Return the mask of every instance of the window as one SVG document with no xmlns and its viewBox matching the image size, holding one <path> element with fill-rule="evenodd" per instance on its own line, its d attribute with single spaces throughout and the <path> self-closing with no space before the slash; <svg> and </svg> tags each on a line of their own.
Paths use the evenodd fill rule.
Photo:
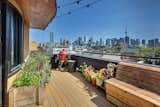
<svg viewBox="0 0 160 107">
<path fill-rule="evenodd" d="M 9 42 L 10 40 L 9 44 L 10 52 L 10 56 L 9 60 L 10 58 L 11 69 L 12 69 L 16 67 L 18 65 L 22 63 L 23 59 L 23 21 L 21 16 L 17 10 L 13 7 L 9 5 L 7 5 L 6 10 L 6 32 L 9 36 Z M 11 72 L 13 70 L 9 71 Z"/>
<path fill-rule="evenodd" d="M 2 81 L 1 83 L 2 79 L 2 47 L 1 36 L 2 38 L 1 31 L 2 33 L 1 28 L 2 25 L 1 21 L 2 17 L 1 19 L 1 2 L 0 4 L 0 105 L 2 105 L 2 91 L 1 86 L 2 88 Z"/>
</svg>

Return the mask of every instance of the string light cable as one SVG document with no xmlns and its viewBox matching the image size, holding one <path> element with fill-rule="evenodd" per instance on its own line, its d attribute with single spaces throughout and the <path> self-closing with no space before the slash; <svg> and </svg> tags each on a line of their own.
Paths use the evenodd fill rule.
<svg viewBox="0 0 160 107">
<path fill-rule="evenodd" d="M 72 9 L 70 11 L 67 12 L 57 16 L 56 17 L 62 17 L 62 16 L 71 15 L 72 13 L 80 10 L 85 8 L 88 8 L 91 7 L 92 5 L 96 5 L 99 2 L 103 0 L 95 0 L 89 3 L 87 3 L 76 8 Z M 74 2 L 76 2 L 79 1 L 79 3 L 84 0 L 78 0 Z M 66 5 L 65 3 L 64 5 Z M 73 2 L 72 2 L 73 3 Z M 69 4 L 69 3 L 68 3 Z M 62 5 L 61 5 L 62 6 Z M 61 8 L 62 8 L 62 7 Z"/>
</svg>

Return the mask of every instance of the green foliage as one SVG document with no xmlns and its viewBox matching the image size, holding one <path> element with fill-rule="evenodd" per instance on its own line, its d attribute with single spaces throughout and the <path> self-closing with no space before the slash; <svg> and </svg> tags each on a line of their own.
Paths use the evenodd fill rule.
<svg viewBox="0 0 160 107">
<path fill-rule="evenodd" d="M 118 45 L 113 48 L 111 49 L 114 50 L 119 51 L 124 47 L 120 45 Z"/>
<path fill-rule="evenodd" d="M 79 66 L 81 67 L 77 68 L 78 71 L 83 72 L 85 72 L 83 71 L 87 68 L 87 64 L 85 62 L 81 65 Z"/>
<path fill-rule="evenodd" d="M 39 86 L 40 85 L 41 77 L 40 73 L 38 72 L 25 72 L 23 71 L 16 79 L 14 82 L 14 86 L 18 87 L 27 86 Z"/>
<path fill-rule="evenodd" d="M 92 46 L 93 49 L 97 50 L 101 50 L 105 49 L 105 46 Z"/>
<path fill-rule="evenodd" d="M 153 49 L 151 48 L 141 48 L 139 53 L 137 55 L 140 57 L 148 57 L 152 55 L 153 51 Z"/>
<path fill-rule="evenodd" d="M 42 72 L 40 71 L 45 71 L 47 74 L 47 78 L 46 76 L 47 80 L 45 81 L 49 81 L 51 71 L 50 68 L 51 68 L 49 64 L 49 56 L 45 55 L 47 54 L 41 53 L 35 53 L 31 55 L 29 59 L 23 66 L 21 70 L 20 76 L 19 74 L 14 82 L 14 86 L 16 87 L 29 86 L 39 86 L 41 82 L 42 78 Z"/>
<path fill-rule="evenodd" d="M 152 48 L 147 48 L 149 47 L 145 48 L 140 48 L 140 51 L 137 55 L 137 56 L 142 57 L 149 57 L 153 56 L 154 52 L 154 49 Z M 155 55 L 156 57 L 160 57 L 160 47 L 156 47 L 155 50 Z"/>
<path fill-rule="evenodd" d="M 46 63 L 45 66 L 46 79 L 45 82 L 48 83 L 51 78 L 51 68 L 50 64 Z"/>
<path fill-rule="evenodd" d="M 160 57 L 160 47 L 157 47 L 156 50 L 156 57 Z"/>
</svg>

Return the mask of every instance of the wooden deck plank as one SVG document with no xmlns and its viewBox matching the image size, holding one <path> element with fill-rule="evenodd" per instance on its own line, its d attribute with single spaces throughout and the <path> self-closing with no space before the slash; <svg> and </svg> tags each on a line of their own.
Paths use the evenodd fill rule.
<svg viewBox="0 0 160 107">
<path fill-rule="evenodd" d="M 61 78 L 55 76 L 55 78 L 57 81 L 57 85 L 61 85 L 59 86 L 59 90 L 60 88 L 61 90 L 62 91 L 64 96 L 66 96 L 69 101 L 67 102 L 69 103 L 73 106 L 81 105 L 80 102 L 77 100 L 78 99 L 73 97 L 77 94 L 73 95 L 74 91 L 73 92 L 72 88 L 69 88 L 71 87 L 67 84 L 65 84 L 67 83 L 63 81 L 67 81 L 63 79 L 62 81 Z M 63 77 L 65 78 L 64 75 Z M 69 95 L 69 96 L 68 97 L 68 95 Z M 74 99 L 74 100 L 73 101 L 73 99 Z"/>
<path fill-rule="evenodd" d="M 85 102 L 86 106 L 87 107 L 91 107 L 91 103 L 88 102 L 91 102 L 87 100 L 85 95 L 82 93 L 80 91 L 76 84 L 76 82 L 72 80 L 74 78 L 68 78 L 68 76 L 66 75 L 61 75 L 65 78 L 62 80 L 64 87 L 65 86 L 68 91 L 67 92 L 67 93 L 70 92 L 70 96 L 73 100 L 74 98 L 74 102 L 75 101 L 77 105 L 75 105 L 75 106 L 79 105 L 77 106 L 83 107 Z M 64 81 L 69 81 L 67 83 L 63 82 Z M 92 105 L 92 107 L 96 106 L 94 105 Z M 60 79 L 59 81 L 61 81 Z M 81 103 L 82 102 L 84 103 Z"/>
<path fill-rule="evenodd" d="M 31 107 L 115 107 L 107 101 L 105 97 L 105 92 L 92 86 L 82 75 L 78 72 L 71 73 L 67 72 L 53 71 L 51 80 L 47 86 L 45 87 L 44 94 L 44 98 L 43 105 L 39 106 L 32 105 L 34 106 Z"/>
</svg>

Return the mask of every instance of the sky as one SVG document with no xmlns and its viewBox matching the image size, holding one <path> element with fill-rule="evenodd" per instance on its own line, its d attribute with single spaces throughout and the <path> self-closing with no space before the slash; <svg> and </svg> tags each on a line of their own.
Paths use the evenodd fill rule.
<svg viewBox="0 0 160 107">
<path fill-rule="evenodd" d="M 80 36 L 87 36 L 87 38 L 91 37 L 95 40 L 99 40 L 99 38 L 103 38 L 103 41 L 104 39 L 117 37 L 116 38 L 124 37 L 126 35 L 124 34 L 126 27 L 128 31 L 128 36 L 132 38 L 148 39 L 155 38 L 160 38 L 160 0 L 101 0 L 95 4 L 90 6 L 89 8 L 85 7 L 78 9 L 76 9 L 89 3 L 95 2 L 94 1 L 96 0 L 82 0 L 79 5 L 76 4 L 64 6 L 62 5 L 64 4 L 72 2 L 77 0 L 57 0 L 57 6 L 61 6 L 62 7 L 57 10 L 57 15 L 48 26 L 45 30 L 30 29 L 30 40 L 38 42 L 49 42 L 50 36 L 50 32 L 53 32 L 55 41 L 59 42 L 60 38 L 64 38 L 68 40 L 72 41 L 76 39 Z M 68 12 L 71 11 L 71 15 L 63 15 Z"/>
</svg>

